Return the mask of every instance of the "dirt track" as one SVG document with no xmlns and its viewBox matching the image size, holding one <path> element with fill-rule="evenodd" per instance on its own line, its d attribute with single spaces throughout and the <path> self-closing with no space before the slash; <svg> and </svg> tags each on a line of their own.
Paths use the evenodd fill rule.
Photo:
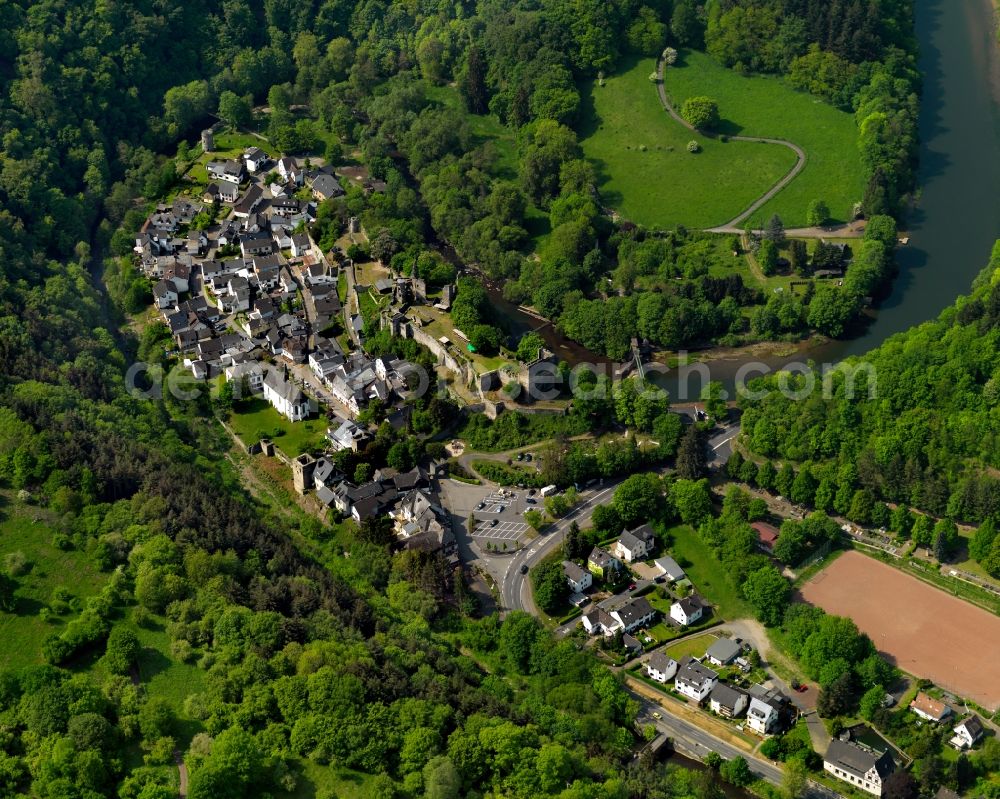
<svg viewBox="0 0 1000 799">
<path fill-rule="evenodd" d="M 1000 707 L 1000 618 L 922 582 L 886 564 L 854 551 L 844 554 L 802 587 L 801 597 L 831 613 L 851 617 L 861 630 L 869 635 L 879 650 L 894 659 L 898 667 L 909 673 L 932 680 L 941 687 L 973 700 L 993 711 Z"/>
</svg>

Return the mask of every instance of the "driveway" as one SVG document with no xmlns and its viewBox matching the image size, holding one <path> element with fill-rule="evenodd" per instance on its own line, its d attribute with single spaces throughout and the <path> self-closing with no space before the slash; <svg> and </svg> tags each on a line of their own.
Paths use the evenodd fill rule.
<svg viewBox="0 0 1000 799">
<path fill-rule="evenodd" d="M 796 691 L 774 672 L 773 668 L 767 668 L 770 680 L 778 690 L 790 697 L 807 725 L 814 749 L 822 755 L 829 745 L 831 738 L 822 721 L 815 712 L 818 696 L 818 689 L 814 684 L 803 681 L 809 687 L 802 693 Z M 739 637 L 750 643 L 760 654 L 762 666 L 767 667 L 776 661 L 790 671 L 799 674 L 799 669 L 781 653 L 772 646 L 765 629 L 758 621 L 743 619 L 725 623 L 716 629 L 728 631 L 735 637 Z"/>
</svg>

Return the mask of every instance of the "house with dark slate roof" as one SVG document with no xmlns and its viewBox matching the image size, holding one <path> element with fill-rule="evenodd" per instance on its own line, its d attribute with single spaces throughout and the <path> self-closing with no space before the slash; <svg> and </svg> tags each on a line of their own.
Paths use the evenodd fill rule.
<svg viewBox="0 0 1000 799">
<path fill-rule="evenodd" d="M 824 770 L 841 780 L 861 790 L 876 796 L 882 796 L 885 781 L 895 769 L 895 764 L 888 751 L 880 754 L 868 748 L 853 742 L 833 739 L 824 757 Z"/>
<path fill-rule="evenodd" d="M 727 718 L 737 718 L 745 711 L 749 702 L 749 697 L 745 692 L 723 683 L 718 683 L 713 688 L 709 696 L 709 705 L 712 711 Z"/>
</svg>

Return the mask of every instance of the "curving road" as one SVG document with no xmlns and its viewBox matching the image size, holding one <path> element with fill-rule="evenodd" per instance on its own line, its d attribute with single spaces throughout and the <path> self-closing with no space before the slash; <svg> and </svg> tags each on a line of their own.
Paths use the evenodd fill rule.
<svg viewBox="0 0 1000 799">
<path fill-rule="evenodd" d="M 793 151 L 797 159 L 791 170 L 740 214 L 722 225 L 708 229 L 708 232 L 723 233 L 743 233 L 741 224 L 756 211 L 770 200 L 801 172 L 806 162 L 806 154 L 798 145 L 783 139 L 734 135 L 728 138 L 732 141 L 773 144 L 785 147 Z M 661 55 L 657 65 L 657 88 L 660 100 L 664 108 L 673 119 L 691 131 L 697 130 L 679 114 L 670 101 L 665 90 L 665 60 Z M 701 135 L 711 135 L 701 131 L 696 131 Z"/>
<path fill-rule="evenodd" d="M 509 560 L 501 584 L 501 600 L 505 610 L 523 610 L 533 615 L 541 615 L 534 602 L 528 575 L 521 573 L 522 566 L 527 565 L 529 570 L 562 544 L 565 532 L 574 520 L 583 528 L 589 520 L 595 508 L 608 498 L 621 480 L 614 480 L 589 497 L 585 495 L 585 499 L 557 523 L 551 526 L 533 542 L 531 546 L 520 551 Z"/>
</svg>

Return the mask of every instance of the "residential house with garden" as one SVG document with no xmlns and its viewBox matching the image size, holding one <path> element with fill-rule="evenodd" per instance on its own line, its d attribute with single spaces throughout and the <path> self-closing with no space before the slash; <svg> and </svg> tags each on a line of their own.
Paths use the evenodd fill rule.
<svg viewBox="0 0 1000 799">
<path fill-rule="evenodd" d="M 623 531 L 620 537 L 613 547 L 612 552 L 615 556 L 626 563 L 631 563 L 645 558 L 652 550 L 655 544 L 655 534 L 650 524 L 645 524 L 632 531 Z"/>
<path fill-rule="evenodd" d="M 673 603 L 670 608 L 670 619 L 680 626 L 688 626 L 695 623 L 701 619 L 704 614 L 704 608 L 701 602 L 697 596 L 693 595 L 682 598 Z"/>
<path fill-rule="evenodd" d="M 600 578 L 606 580 L 614 578 L 612 572 L 616 575 L 622 567 L 622 563 L 616 557 L 606 550 L 600 547 L 594 547 L 588 558 L 588 568 L 591 573 Z"/>
<path fill-rule="evenodd" d="M 709 695 L 718 682 L 718 673 L 705 666 L 700 661 L 689 658 L 681 664 L 676 674 L 674 684 L 675 690 L 683 695 L 700 703 Z"/>
<path fill-rule="evenodd" d="M 981 720 L 974 714 L 973 714 L 956 725 L 953 729 L 954 734 L 949 742 L 955 749 L 960 750 L 970 749 L 982 738 L 985 731 Z"/>
<path fill-rule="evenodd" d="M 661 649 L 654 652 L 647 658 L 644 665 L 646 673 L 649 678 L 661 683 L 666 683 L 675 677 L 679 667 L 677 661 L 668 656 L 665 651 Z"/>
<path fill-rule="evenodd" d="M 709 647 L 706 653 L 706 658 L 708 662 L 715 666 L 726 666 L 735 661 L 741 651 L 740 646 L 731 638 L 720 637 Z"/>
<path fill-rule="evenodd" d="M 713 688 L 709 696 L 709 707 L 714 713 L 727 718 L 737 718 L 743 714 L 749 703 L 749 697 L 747 693 L 724 683 L 718 683 Z"/>
<path fill-rule="evenodd" d="M 824 757 L 824 770 L 839 779 L 859 789 L 875 796 L 883 795 L 885 782 L 895 769 L 895 764 L 888 751 L 879 753 L 853 742 L 834 739 L 830 744 Z"/>
<path fill-rule="evenodd" d="M 909 709 L 922 719 L 936 723 L 940 723 L 952 713 L 951 709 L 942 701 L 933 698 L 921 690 L 916 696 L 909 705 Z"/>
<path fill-rule="evenodd" d="M 582 568 L 581 566 L 571 561 L 567 560 L 562 563 L 564 573 L 566 577 L 570 590 L 577 594 L 581 594 L 591 587 L 593 582 L 593 576 L 591 572 Z"/>
</svg>

